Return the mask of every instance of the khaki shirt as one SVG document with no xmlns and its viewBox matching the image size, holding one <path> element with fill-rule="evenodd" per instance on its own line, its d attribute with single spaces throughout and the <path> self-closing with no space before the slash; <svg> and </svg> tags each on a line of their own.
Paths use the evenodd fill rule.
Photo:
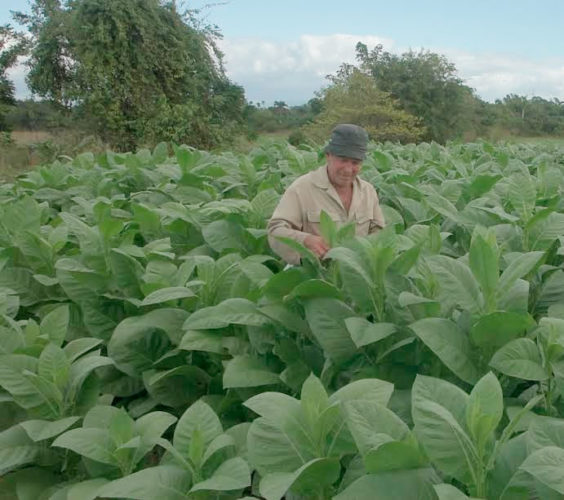
<svg viewBox="0 0 564 500">
<path fill-rule="evenodd" d="M 365 236 L 384 227 L 385 223 L 377 195 L 373 186 L 367 182 L 357 177 L 353 184 L 353 194 L 350 208 L 348 214 L 339 196 L 328 177 L 326 165 L 297 178 L 288 188 L 282 197 L 268 224 L 268 240 L 272 250 L 290 264 L 299 264 L 301 255 L 276 239 L 276 237 L 289 237 L 303 244 L 304 240 L 309 234 L 320 235 L 320 215 L 323 210 L 336 222 L 338 226 L 354 221 L 356 225 L 356 236 Z"/>
</svg>

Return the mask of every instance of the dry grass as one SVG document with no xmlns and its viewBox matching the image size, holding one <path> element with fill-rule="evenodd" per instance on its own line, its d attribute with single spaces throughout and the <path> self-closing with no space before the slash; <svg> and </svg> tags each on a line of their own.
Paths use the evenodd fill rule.
<svg viewBox="0 0 564 500">
<path fill-rule="evenodd" d="M 28 145 L 46 141 L 54 138 L 54 135 L 52 133 L 44 131 L 14 131 L 11 135 L 14 142 L 19 145 Z"/>
<path fill-rule="evenodd" d="M 52 162 L 62 155 L 73 157 L 85 151 L 100 152 L 109 148 L 94 136 L 85 136 L 83 132 L 76 130 L 61 130 L 59 131 L 12 131 L 9 141 L 0 142 L 0 181 L 8 181 L 38 165 Z"/>
</svg>

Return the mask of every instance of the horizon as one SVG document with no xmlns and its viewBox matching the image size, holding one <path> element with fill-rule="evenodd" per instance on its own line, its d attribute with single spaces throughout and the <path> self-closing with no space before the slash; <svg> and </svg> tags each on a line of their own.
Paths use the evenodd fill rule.
<svg viewBox="0 0 564 500">
<path fill-rule="evenodd" d="M 458 76 L 484 101 L 493 102 L 510 94 L 564 100 L 564 56 L 560 49 L 564 44 L 564 37 L 559 25 L 564 16 L 564 2 L 520 0 L 516 2 L 501 0 L 492 5 L 482 0 L 467 4 L 452 4 L 444 0 L 438 0 L 427 6 L 413 0 L 388 5 L 375 5 L 367 0 L 357 0 L 353 9 L 343 10 L 341 3 L 310 0 L 304 5 L 296 0 L 287 0 L 284 5 L 259 3 L 254 0 L 233 0 L 210 5 L 202 1 L 189 3 L 192 9 L 201 9 L 199 16 L 200 22 L 217 26 L 224 37 L 217 42 L 224 55 L 224 65 L 228 78 L 244 88 L 247 102 L 271 104 L 275 101 L 283 101 L 290 106 L 305 104 L 328 83 L 324 76 L 334 73 L 342 63 L 355 63 L 355 46 L 359 40 L 371 49 L 380 42 L 385 50 L 398 55 L 408 50 L 426 50 L 443 55 L 456 66 Z M 16 98 L 21 99 L 30 95 L 25 83 L 26 71 L 22 63 L 7 73 L 16 86 Z M 0 10 L 0 23 L 10 22 L 9 10 L 29 11 L 29 1 L 23 7 L 18 0 L 4 0 L 5 9 Z M 541 15 L 531 16 L 533 10 Z M 185 7 L 187 2 L 178 2 Z"/>
</svg>

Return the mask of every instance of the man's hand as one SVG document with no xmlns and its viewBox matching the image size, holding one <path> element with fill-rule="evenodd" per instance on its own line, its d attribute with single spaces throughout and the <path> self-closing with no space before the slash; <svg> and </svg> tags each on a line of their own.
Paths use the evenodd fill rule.
<svg viewBox="0 0 564 500">
<path fill-rule="evenodd" d="M 324 256 L 330 248 L 329 246 L 322 237 L 314 235 L 308 235 L 304 241 L 304 246 L 310 250 L 316 255 L 320 258 L 323 258 Z"/>
</svg>

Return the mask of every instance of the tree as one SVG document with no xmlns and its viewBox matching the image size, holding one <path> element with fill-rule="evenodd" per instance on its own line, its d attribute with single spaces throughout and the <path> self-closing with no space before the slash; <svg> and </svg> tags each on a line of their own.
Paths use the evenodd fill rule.
<svg viewBox="0 0 564 500">
<path fill-rule="evenodd" d="M 13 83 L 8 79 L 7 72 L 17 61 L 18 57 L 24 53 L 26 49 L 26 41 L 22 34 L 16 32 L 10 25 L 2 25 L 0 28 L 0 132 L 7 131 L 6 115 L 10 108 L 15 105 L 15 89 Z"/>
<path fill-rule="evenodd" d="M 523 136 L 550 135 L 560 135 L 564 133 L 564 103 L 557 99 L 548 100 L 537 96 L 530 97 L 513 94 L 509 94 L 502 99 L 496 101 L 495 106 L 498 111 L 498 120 L 500 124 L 511 132 L 515 134 Z"/>
<path fill-rule="evenodd" d="M 330 77 L 332 83 L 323 93 L 323 110 L 315 119 L 312 124 L 304 126 L 304 131 L 306 135 L 319 142 L 326 140 L 332 128 L 339 123 L 353 123 L 364 127 L 373 141 L 387 141 L 413 142 L 420 139 L 424 132 L 419 120 L 400 108 L 398 102 L 387 93 L 382 91 L 378 88 L 374 79 L 353 66 L 343 65 L 337 75 Z"/>
<path fill-rule="evenodd" d="M 464 131 L 472 126 L 471 122 L 478 103 L 471 88 L 467 87 L 457 75 L 456 66 L 447 60 L 445 56 L 426 51 L 415 52 L 409 51 L 401 55 L 397 55 L 384 51 L 380 44 L 370 51 L 365 44 L 358 43 L 356 48 L 358 60 L 362 69 L 374 78 L 378 87 L 398 99 L 403 109 L 416 116 L 421 118 L 426 128 L 425 139 L 443 142 L 461 135 Z"/>
<path fill-rule="evenodd" d="M 271 109 L 273 110 L 275 114 L 283 114 L 288 112 L 289 110 L 288 105 L 284 102 L 286 101 L 274 101 L 273 105 Z"/>
<path fill-rule="evenodd" d="M 168 140 L 187 143 L 197 147 L 210 148 L 233 136 L 242 119 L 244 96 L 242 88 L 231 83 L 225 75 L 221 62 L 222 55 L 214 44 L 218 32 L 195 26 L 190 15 L 179 15 L 174 2 L 160 2 L 156 0 L 74 0 L 63 3 L 59 0 L 35 0 L 31 16 L 20 15 L 20 20 L 26 22 L 33 37 L 28 83 L 34 93 L 75 111 L 90 122 L 92 128 L 104 140 L 121 149 L 132 149 L 139 145 Z"/>
</svg>

